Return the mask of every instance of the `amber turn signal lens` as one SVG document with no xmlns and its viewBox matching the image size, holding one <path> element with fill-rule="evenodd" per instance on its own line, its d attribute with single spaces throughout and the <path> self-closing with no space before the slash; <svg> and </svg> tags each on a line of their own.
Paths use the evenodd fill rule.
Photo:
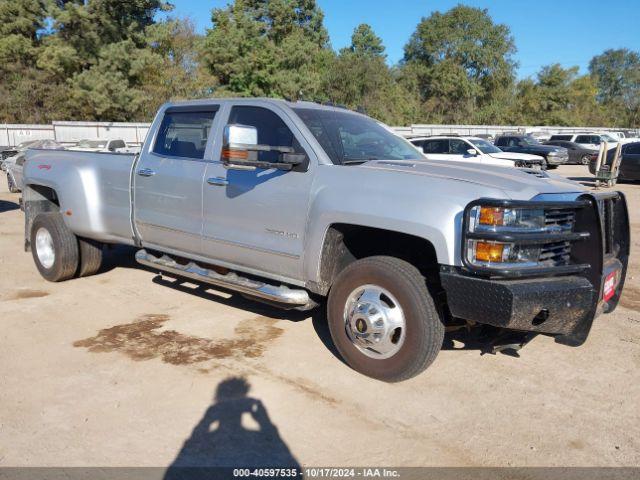
<svg viewBox="0 0 640 480">
<path fill-rule="evenodd" d="M 223 149 L 222 152 L 222 158 L 225 159 L 231 160 L 235 159 L 242 160 L 247 160 L 248 158 L 248 151 L 244 150 L 239 150 Z"/>
<path fill-rule="evenodd" d="M 488 262 L 502 262 L 504 248 L 504 244 L 496 244 L 484 242 L 476 242 L 475 257 L 477 261 Z"/>
<path fill-rule="evenodd" d="M 490 207 L 481 207 L 479 219 L 479 223 L 483 225 L 494 225 L 496 226 L 503 225 L 504 221 L 504 211 L 502 208 Z"/>
</svg>

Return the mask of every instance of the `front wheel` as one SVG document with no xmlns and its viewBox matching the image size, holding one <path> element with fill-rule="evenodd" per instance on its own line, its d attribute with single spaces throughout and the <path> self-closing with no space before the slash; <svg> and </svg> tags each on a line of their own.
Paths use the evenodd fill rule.
<svg viewBox="0 0 640 480">
<path fill-rule="evenodd" d="M 581 157 L 580 163 L 583 165 L 589 165 L 590 161 L 590 157 L 589 155 L 585 155 Z"/>
<path fill-rule="evenodd" d="M 377 256 L 356 261 L 342 271 L 332 286 L 327 305 L 329 329 L 336 347 L 348 365 L 362 374 L 388 382 L 398 382 L 415 376 L 427 368 L 435 359 L 442 345 L 444 334 L 444 326 L 427 287 L 425 279 L 413 265 L 397 258 Z"/>
</svg>

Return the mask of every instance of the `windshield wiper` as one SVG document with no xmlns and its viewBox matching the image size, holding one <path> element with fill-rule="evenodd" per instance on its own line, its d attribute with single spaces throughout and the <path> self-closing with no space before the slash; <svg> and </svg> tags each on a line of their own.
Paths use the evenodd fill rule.
<svg viewBox="0 0 640 480">
<path fill-rule="evenodd" d="M 342 165 L 360 164 L 368 162 L 368 161 L 377 160 L 377 158 L 373 157 L 369 158 L 349 159 L 342 159 Z"/>
</svg>

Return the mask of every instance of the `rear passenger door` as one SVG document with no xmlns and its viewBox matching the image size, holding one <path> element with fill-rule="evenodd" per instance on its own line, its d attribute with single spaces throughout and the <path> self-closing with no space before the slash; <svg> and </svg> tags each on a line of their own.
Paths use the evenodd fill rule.
<svg viewBox="0 0 640 480">
<path fill-rule="evenodd" d="M 145 148 L 134 172 L 134 220 L 136 228 L 144 246 L 195 254 L 201 254 L 203 185 L 206 168 L 206 154 L 210 149 L 209 134 L 213 127 L 219 107 L 218 105 L 173 107 L 166 110 L 157 126 L 154 124 L 156 136 Z"/>
</svg>

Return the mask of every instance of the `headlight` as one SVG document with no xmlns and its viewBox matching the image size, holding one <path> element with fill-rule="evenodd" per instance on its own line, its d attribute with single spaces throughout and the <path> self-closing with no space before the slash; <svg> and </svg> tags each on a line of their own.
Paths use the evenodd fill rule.
<svg viewBox="0 0 640 480">
<path fill-rule="evenodd" d="M 530 209 L 531 208 L 524 209 L 486 206 L 476 205 L 471 210 L 469 220 L 469 231 L 473 232 L 480 231 L 504 232 L 515 231 L 528 231 L 539 232 L 544 231 L 545 225 L 545 213 L 542 208 Z"/>
<path fill-rule="evenodd" d="M 529 267 L 536 266 L 541 252 L 541 245 L 520 245 L 512 243 L 507 243 L 479 240 L 467 240 L 467 258 L 468 262 L 474 265 L 503 267 L 508 266 Z"/>
<path fill-rule="evenodd" d="M 547 154 L 550 156 L 557 156 L 561 153 L 557 151 L 552 151 Z"/>
<path fill-rule="evenodd" d="M 576 210 L 584 206 L 586 202 L 551 202 L 481 199 L 470 204 L 465 208 L 463 224 L 462 257 L 464 265 L 470 270 L 482 273 L 505 275 L 517 275 L 523 271 L 535 272 L 541 269 L 560 268 L 564 271 L 570 271 L 579 267 L 570 265 L 572 243 L 590 234 L 573 232 Z"/>
</svg>

